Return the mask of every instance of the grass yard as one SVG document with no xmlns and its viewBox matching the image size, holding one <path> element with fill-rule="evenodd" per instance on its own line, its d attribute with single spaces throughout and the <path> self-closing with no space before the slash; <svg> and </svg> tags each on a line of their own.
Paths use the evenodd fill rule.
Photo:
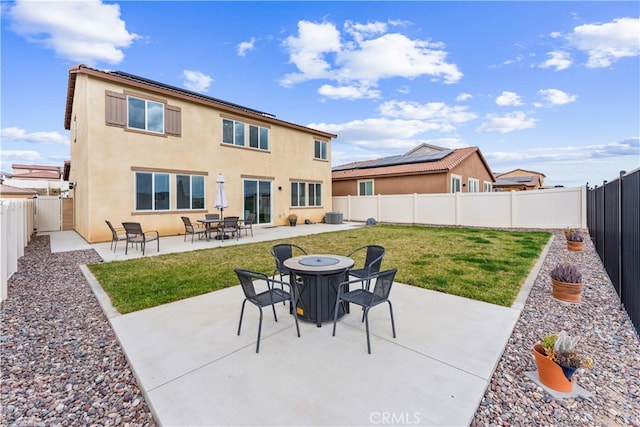
<svg viewBox="0 0 640 427">
<path fill-rule="evenodd" d="M 379 244 L 387 248 L 382 269 L 398 268 L 397 282 L 505 306 L 510 306 L 519 292 L 521 286 L 551 236 L 550 232 L 529 232 L 477 229 L 382 225 L 292 238 L 285 241 L 300 245 L 309 253 L 332 253 L 345 255 L 357 247 L 369 244 Z M 273 241 L 239 245 L 90 265 L 88 267 L 110 297 L 113 305 L 120 313 L 129 313 L 239 284 L 233 268 L 244 268 L 263 272 L 271 276 L 276 265 L 270 254 L 271 246 L 286 240 Z M 355 258 L 357 267 L 364 260 Z"/>
</svg>

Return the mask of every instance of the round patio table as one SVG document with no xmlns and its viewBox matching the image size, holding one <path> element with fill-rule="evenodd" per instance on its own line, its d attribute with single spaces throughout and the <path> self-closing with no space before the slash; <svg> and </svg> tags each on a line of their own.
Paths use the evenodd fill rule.
<svg viewBox="0 0 640 427">
<path fill-rule="evenodd" d="M 321 327 L 322 322 L 333 321 L 333 316 L 337 295 L 338 285 L 346 279 L 348 270 L 354 265 L 354 261 L 350 258 L 344 256 L 329 254 L 314 254 L 312 255 L 303 255 L 290 258 L 284 261 L 284 266 L 291 271 L 291 284 L 295 287 L 296 310 L 300 319 L 316 322 L 317 327 Z M 339 307 L 338 317 L 342 317 L 347 311 L 344 306 Z"/>
</svg>

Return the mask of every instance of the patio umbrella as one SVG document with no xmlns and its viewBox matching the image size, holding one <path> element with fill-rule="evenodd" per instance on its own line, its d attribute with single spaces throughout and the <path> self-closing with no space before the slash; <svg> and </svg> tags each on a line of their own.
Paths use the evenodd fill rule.
<svg viewBox="0 0 640 427">
<path fill-rule="evenodd" d="M 222 220 L 223 214 L 224 209 L 228 207 L 228 203 L 224 187 L 224 179 L 223 174 L 219 173 L 216 179 L 217 186 L 215 202 L 215 208 L 221 210 L 221 214 L 220 216 Z"/>
</svg>

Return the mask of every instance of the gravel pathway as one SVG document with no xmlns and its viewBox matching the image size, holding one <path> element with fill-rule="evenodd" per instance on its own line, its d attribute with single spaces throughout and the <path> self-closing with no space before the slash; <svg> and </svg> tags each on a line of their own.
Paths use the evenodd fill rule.
<svg viewBox="0 0 640 427">
<path fill-rule="evenodd" d="M 620 308 L 619 300 L 589 237 L 585 235 L 584 252 L 568 252 L 562 232 L 556 232 L 552 245 L 532 288 L 524 308 L 472 422 L 471 426 L 585 426 L 640 425 L 640 343 L 626 312 Z M 588 399 L 574 398 L 556 400 L 522 373 L 536 369 L 532 348 L 543 336 L 564 329 L 571 334 L 580 336 L 579 348 L 594 358 L 594 368 L 576 373 L 578 383 L 594 396 Z M 562 262 L 577 263 L 583 276 L 583 289 L 582 302 L 578 304 L 561 303 L 552 298 L 549 273 L 556 264 Z"/>
<path fill-rule="evenodd" d="M 116 426 L 156 426 L 155 422 L 108 321 L 80 270 L 77 265 L 99 262 L 100 256 L 93 250 L 78 251 L 50 254 L 49 236 L 37 236 L 25 250 L 25 256 L 19 260 L 18 272 L 14 273 L 8 284 L 8 299 L 2 303 L 0 338 L 0 401 L 2 405 L 0 425 L 19 426 Z"/>
<path fill-rule="evenodd" d="M 472 426 L 514 426 L 631 425 L 640 427 L 640 342 L 626 314 L 620 309 L 617 296 L 588 237 L 585 242 L 585 251 L 576 253 L 567 251 L 562 233 L 558 231 L 511 337 L 472 422 Z M 8 299 L 2 303 L 0 339 L 1 372 L 0 377 L 1 425 L 20 426 L 95 425 L 156 426 L 155 422 L 105 316 L 77 265 L 99 262 L 100 256 L 92 250 L 50 254 L 49 236 L 38 236 L 30 243 L 19 263 L 19 269 L 9 281 Z M 564 329 L 582 337 L 580 347 L 590 350 L 595 361 L 593 369 L 577 373 L 579 384 L 595 396 L 590 399 L 553 399 L 522 373 L 536 369 L 531 348 L 543 335 Z M 563 304 L 551 298 L 548 274 L 556 262 L 578 262 L 584 277 L 583 301 L 576 305 Z"/>
</svg>

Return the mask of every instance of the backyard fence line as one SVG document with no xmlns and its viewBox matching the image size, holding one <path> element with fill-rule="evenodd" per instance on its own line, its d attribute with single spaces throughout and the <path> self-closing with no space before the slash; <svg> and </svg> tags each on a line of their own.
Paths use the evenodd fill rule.
<svg viewBox="0 0 640 427">
<path fill-rule="evenodd" d="M 588 226 L 592 241 L 608 275 L 637 333 L 640 333 L 640 262 L 640 194 L 640 168 L 628 173 L 622 171 L 619 177 L 609 182 L 605 181 L 602 186 L 589 189 L 587 194 Z"/>
<path fill-rule="evenodd" d="M 0 199 L 0 302 L 4 301 L 7 297 L 7 283 L 12 274 L 16 272 L 18 267 L 18 259 L 24 255 L 24 249 L 31 239 L 34 228 L 34 208 L 35 204 L 34 199 Z"/>
<path fill-rule="evenodd" d="M 365 221 L 370 218 L 382 223 L 418 224 L 481 227 L 549 229 L 571 227 L 583 229 L 587 227 L 586 186 L 561 188 L 529 191 L 423 194 L 382 195 L 372 196 L 334 196 L 332 202 L 333 210 L 342 213 L 346 221 Z"/>
</svg>

